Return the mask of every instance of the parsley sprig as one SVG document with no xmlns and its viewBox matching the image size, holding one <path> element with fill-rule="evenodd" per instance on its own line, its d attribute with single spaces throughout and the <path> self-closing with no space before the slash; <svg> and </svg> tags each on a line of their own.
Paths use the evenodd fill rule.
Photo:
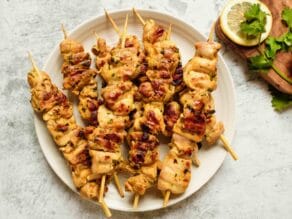
<svg viewBox="0 0 292 219">
<path fill-rule="evenodd" d="M 282 15 L 282 19 L 286 24 L 289 28 L 288 32 L 279 37 L 268 37 L 265 43 L 266 46 L 264 51 L 260 51 L 261 54 L 250 58 L 248 60 L 248 66 L 250 70 L 258 72 L 266 72 L 271 68 L 285 80 L 289 83 L 292 84 L 292 79 L 282 72 L 273 65 L 273 62 L 275 58 L 278 51 L 292 51 L 292 31 L 291 33 L 292 27 L 292 9 L 288 8 L 287 8 L 283 10 Z"/>
<path fill-rule="evenodd" d="M 286 109 L 291 106 L 292 106 L 292 95 L 282 93 L 273 87 L 271 86 L 269 86 L 269 91 L 271 92 L 272 98 L 272 104 L 273 108 L 277 111 L 282 111 Z"/>
<path fill-rule="evenodd" d="M 260 54 L 256 56 L 252 57 L 248 59 L 248 66 L 250 70 L 257 72 L 266 72 L 271 68 L 280 76 L 289 83 L 292 84 L 292 79 L 278 69 L 272 64 L 274 60 L 278 51 L 292 51 L 292 8 L 285 8 L 282 12 L 282 21 L 287 25 L 288 29 L 286 33 L 279 37 L 268 37 L 265 42 L 265 47 L 264 52 L 260 50 Z M 259 6 L 252 5 L 250 9 L 246 12 L 245 17 L 248 20 L 241 24 L 241 31 L 249 36 L 257 37 L 261 38 L 261 33 L 263 33 L 263 24 L 264 20 L 263 15 L 259 10 Z M 292 95 L 282 93 L 271 86 L 268 87 L 272 95 L 272 104 L 273 108 L 277 111 L 282 111 L 286 109 L 292 105 Z"/>
<path fill-rule="evenodd" d="M 245 12 L 244 16 L 246 20 L 240 23 L 240 28 L 241 32 L 247 35 L 247 37 L 254 38 L 260 38 L 261 34 L 265 32 L 266 18 L 266 13 L 261 10 L 259 4 L 252 4 L 249 9 Z"/>
</svg>

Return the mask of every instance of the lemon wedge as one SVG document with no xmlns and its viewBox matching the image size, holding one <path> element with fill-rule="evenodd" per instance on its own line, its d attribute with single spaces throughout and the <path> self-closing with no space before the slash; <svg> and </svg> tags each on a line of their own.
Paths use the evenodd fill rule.
<svg viewBox="0 0 292 219">
<path fill-rule="evenodd" d="M 271 12 L 265 4 L 257 0 L 230 0 L 224 8 L 220 17 L 220 25 L 223 32 L 230 40 L 239 45 L 244 46 L 256 46 L 259 42 L 259 38 L 248 38 L 245 34 L 240 31 L 240 23 L 246 20 L 244 16 L 245 12 L 249 9 L 252 4 L 259 4 L 262 11 L 266 13 L 266 19 L 265 32 L 261 34 L 260 42 L 264 41 L 268 37 L 272 27 L 272 21 L 273 21 Z"/>
</svg>

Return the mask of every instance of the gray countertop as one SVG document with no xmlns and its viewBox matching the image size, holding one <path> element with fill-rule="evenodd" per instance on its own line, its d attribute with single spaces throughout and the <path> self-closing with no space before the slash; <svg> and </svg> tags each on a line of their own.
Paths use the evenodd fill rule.
<svg viewBox="0 0 292 219">
<path fill-rule="evenodd" d="M 190 23 L 204 34 L 208 33 L 211 24 L 216 18 L 225 1 L 221 0 L 200 0 L 188 1 L 184 0 L 134 1 L 113 0 L 63 1 L 59 0 L 51 1 L 0 0 L 0 75 L 1 102 L 0 121 L 1 127 L 0 168 L 0 218 L 103 218 L 103 213 L 94 205 L 81 199 L 62 183 L 48 165 L 41 151 L 36 135 L 33 122 L 33 114 L 29 102 L 30 96 L 26 79 L 26 74 L 30 68 L 30 64 L 27 58 L 27 51 L 31 50 L 37 62 L 41 66 L 54 46 L 59 42 L 62 37 L 60 33 L 60 23 L 65 23 L 69 30 L 89 18 L 103 13 L 103 7 L 109 10 L 134 7 L 159 10 L 173 14 Z M 174 206 L 162 210 L 144 213 L 126 213 L 114 211 L 114 218 L 266 218 L 291 218 L 292 210 L 292 109 L 288 110 L 282 113 L 277 113 L 271 108 L 270 97 L 266 84 L 261 81 L 248 81 L 246 66 L 231 51 L 223 51 L 223 55 L 229 66 L 234 80 L 237 97 L 236 108 L 236 133 L 233 144 L 240 158 L 236 163 L 229 156 L 217 173 L 203 188 L 186 200 Z"/>
</svg>

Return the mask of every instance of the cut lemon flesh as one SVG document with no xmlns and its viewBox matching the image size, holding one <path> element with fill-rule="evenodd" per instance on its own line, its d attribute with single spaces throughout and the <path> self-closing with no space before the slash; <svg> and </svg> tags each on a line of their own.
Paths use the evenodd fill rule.
<svg viewBox="0 0 292 219">
<path fill-rule="evenodd" d="M 272 27 L 272 15 L 270 11 L 266 5 L 261 2 L 257 0 L 230 0 L 227 4 L 223 10 L 220 19 L 220 26 L 223 32 L 230 40 L 239 45 L 246 46 L 256 46 L 259 42 L 259 38 L 248 38 L 245 34 L 240 31 L 240 23 L 246 20 L 244 16 L 245 12 L 249 9 L 252 4 L 259 4 L 262 11 L 266 13 L 266 19 L 265 32 L 261 34 L 260 42 L 264 41 L 268 37 Z"/>
</svg>

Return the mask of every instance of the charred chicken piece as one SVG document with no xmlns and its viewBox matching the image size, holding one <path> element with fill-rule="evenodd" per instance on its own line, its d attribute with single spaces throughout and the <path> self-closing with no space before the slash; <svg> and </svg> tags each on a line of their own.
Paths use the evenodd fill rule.
<svg viewBox="0 0 292 219">
<path fill-rule="evenodd" d="M 96 113 L 99 106 L 97 99 L 97 83 L 95 79 L 97 72 L 90 68 L 91 62 L 90 54 L 85 52 L 83 46 L 78 42 L 68 38 L 65 38 L 60 45 L 60 51 L 63 58 L 64 62 L 62 66 L 62 71 L 64 79 L 63 85 L 65 89 L 72 91 L 72 93 L 78 96 L 79 100 L 78 109 L 80 113 L 82 118 L 92 124 L 96 125 L 97 123 Z"/>
<path fill-rule="evenodd" d="M 67 160 L 72 172 L 73 181 L 76 187 L 80 192 L 80 194 L 88 198 L 97 199 L 98 183 L 96 182 L 88 182 L 87 178 L 91 173 L 90 158 L 88 152 L 88 145 L 84 135 L 83 129 L 77 125 L 73 116 L 72 106 L 65 95 L 54 85 L 52 83 L 47 73 L 38 71 L 36 68 L 28 73 L 28 81 L 31 91 L 31 103 L 34 110 L 39 113 L 43 113 L 43 118 L 47 125 L 49 131 L 64 157 Z"/>
</svg>

